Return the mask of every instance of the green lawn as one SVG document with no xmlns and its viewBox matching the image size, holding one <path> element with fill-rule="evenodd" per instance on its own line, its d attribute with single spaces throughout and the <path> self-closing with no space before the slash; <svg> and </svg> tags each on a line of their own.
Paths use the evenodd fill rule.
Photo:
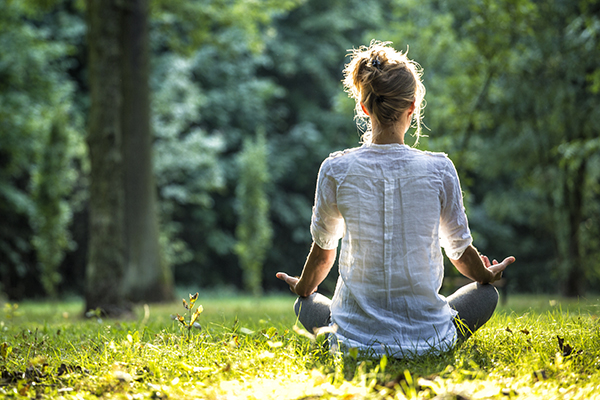
<svg viewBox="0 0 600 400">
<path fill-rule="evenodd" d="M 330 354 L 295 327 L 291 294 L 257 299 L 246 297 L 200 297 L 197 302 L 205 309 L 198 319 L 203 329 L 182 330 L 182 325 L 171 318 L 172 314 L 186 312 L 181 303 L 136 308 L 136 318 L 126 321 L 79 319 L 83 307 L 80 301 L 51 303 L 24 303 L 15 308 L 4 304 L 0 324 L 0 398 L 131 399 L 396 399 L 412 398 L 461 399 L 501 398 L 505 399 L 600 398 L 600 300 L 595 297 L 574 301 L 556 297 L 511 295 L 488 324 L 465 343 L 449 353 L 411 360 L 365 359 Z"/>
</svg>

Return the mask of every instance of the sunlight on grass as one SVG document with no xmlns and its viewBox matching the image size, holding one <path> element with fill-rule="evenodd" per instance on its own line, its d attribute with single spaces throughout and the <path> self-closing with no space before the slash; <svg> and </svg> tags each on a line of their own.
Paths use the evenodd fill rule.
<svg viewBox="0 0 600 400">
<path fill-rule="evenodd" d="M 295 317 L 292 310 L 293 298 L 289 295 L 274 295 L 258 299 L 250 297 L 200 297 L 197 302 L 204 310 L 197 319 L 203 329 L 186 330 L 172 315 L 186 311 L 180 303 L 137 307 L 134 319 L 118 321 L 80 318 L 83 313 L 81 301 L 11 304 L 4 305 L 0 325 L 0 364 L 1 374 L 0 397 L 85 399 L 90 398 L 159 399 L 401 399 L 407 398 L 468 399 L 499 398 L 507 399 L 593 398 L 600 389 L 600 324 L 597 317 L 599 302 L 596 298 L 575 301 L 545 296 L 510 296 L 489 323 L 469 340 L 451 352 L 411 360 L 355 358 L 330 354 L 322 342 L 312 342 L 294 331 Z"/>
</svg>

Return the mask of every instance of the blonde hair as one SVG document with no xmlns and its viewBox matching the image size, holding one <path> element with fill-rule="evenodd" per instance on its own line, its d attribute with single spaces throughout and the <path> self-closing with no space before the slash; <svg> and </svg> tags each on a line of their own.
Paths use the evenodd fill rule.
<svg viewBox="0 0 600 400">
<path fill-rule="evenodd" d="M 373 40 L 368 47 L 364 46 L 350 50 L 351 61 L 344 67 L 344 87 L 349 96 L 356 101 L 356 118 L 365 121 L 366 127 L 362 137 L 362 142 L 369 144 L 375 140 L 370 118 L 376 121 L 383 131 L 392 126 L 407 109 L 414 103 L 415 107 L 412 117 L 412 127 L 416 128 L 414 135 L 416 145 L 421 135 L 425 88 L 421 80 L 422 70 L 419 64 L 407 57 L 407 53 L 400 52 L 391 47 L 391 42 L 382 42 Z M 370 115 L 365 114 L 360 104 L 363 103 Z"/>
</svg>

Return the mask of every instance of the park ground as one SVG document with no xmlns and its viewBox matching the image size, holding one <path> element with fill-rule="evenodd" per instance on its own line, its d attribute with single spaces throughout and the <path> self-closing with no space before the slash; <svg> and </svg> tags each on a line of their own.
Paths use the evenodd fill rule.
<svg viewBox="0 0 600 400">
<path fill-rule="evenodd" d="M 292 295 L 269 295 L 259 299 L 232 294 L 201 293 L 193 306 L 185 290 L 187 309 L 180 303 L 138 306 L 133 317 L 127 320 L 105 320 L 92 313 L 85 320 L 82 301 L 5 303 L 0 315 L 0 398 L 21 399 L 299 399 L 306 400 L 321 399 L 577 399 L 600 398 L 600 298 L 596 295 L 575 300 L 545 295 L 510 295 L 491 320 L 468 341 L 447 353 L 413 359 L 371 358 L 357 354 L 335 355 L 327 351 L 320 338 L 314 338 L 298 326 L 292 308 Z M 185 328 L 197 308 L 202 309 L 193 328 Z M 177 320 L 178 313 L 186 324 Z"/>
</svg>

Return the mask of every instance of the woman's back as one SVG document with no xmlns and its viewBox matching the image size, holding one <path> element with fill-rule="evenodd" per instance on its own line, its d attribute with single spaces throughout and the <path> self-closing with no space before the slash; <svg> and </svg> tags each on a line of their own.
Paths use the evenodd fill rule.
<svg viewBox="0 0 600 400">
<path fill-rule="evenodd" d="M 399 348 L 418 352 L 439 346 L 439 342 L 451 341 L 455 333 L 452 323 L 453 313 L 438 292 L 443 278 L 443 260 L 439 245 L 439 226 L 443 207 L 455 199 L 456 193 L 449 193 L 455 185 L 454 167 L 443 154 L 425 153 L 400 144 L 384 145 L 371 145 L 336 154 L 324 162 L 319 180 L 323 186 L 318 189 L 325 195 L 335 196 L 335 200 L 325 197 L 320 200 L 327 202 L 335 201 L 346 226 L 339 262 L 340 277 L 332 305 L 332 318 L 341 337 L 363 343 L 397 343 Z M 465 245 L 470 244 L 470 236 L 467 228 L 463 235 Z M 462 215 L 462 202 L 455 208 L 461 210 L 455 217 Z"/>
</svg>

